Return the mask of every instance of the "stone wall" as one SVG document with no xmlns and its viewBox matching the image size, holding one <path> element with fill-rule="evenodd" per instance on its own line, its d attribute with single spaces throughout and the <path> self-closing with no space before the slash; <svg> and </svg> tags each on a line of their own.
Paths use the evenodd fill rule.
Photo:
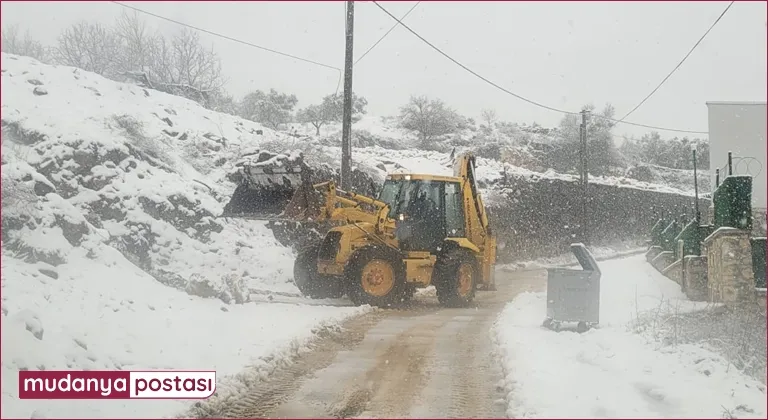
<svg viewBox="0 0 768 420">
<path fill-rule="evenodd" d="M 651 265 L 658 271 L 663 273 L 665 269 L 675 262 L 674 259 L 674 254 L 670 251 L 663 251 L 653 258 Z"/>
<path fill-rule="evenodd" d="M 506 180 L 483 191 L 491 222 L 500 241 L 506 242 L 506 247 L 499 251 L 499 261 L 530 259 L 567 253 L 572 242 L 581 242 L 582 202 L 583 192 L 577 182 L 561 180 L 545 179 L 533 180 L 528 177 L 509 176 Z M 588 209 L 588 233 L 587 246 L 597 246 L 637 240 L 638 244 L 647 238 L 653 225 L 662 217 L 672 218 L 685 214 L 692 217 L 694 212 L 694 197 L 611 185 L 589 184 L 590 203 Z M 700 199 L 700 206 L 703 211 L 709 207 L 711 201 Z"/>
<path fill-rule="evenodd" d="M 719 228 L 703 242 L 707 251 L 708 270 L 708 290 L 709 300 L 713 302 L 733 303 L 755 301 L 755 286 L 752 262 L 752 253 L 750 241 L 750 231 L 731 228 Z"/>
<path fill-rule="evenodd" d="M 707 275 L 708 269 L 706 256 L 685 256 L 684 267 L 685 274 L 684 279 L 683 289 L 690 300 L 697 301 L 706 301 L 708 298 Z"/>
<path fill-rule="evenodd" d="M 645 256 L 647 262 L 651 263 L 656 256 L 658 256 L 658 254 L 662 252 L 662 248 L 659 246 L 651 246 L 646 253 Z"/>
<path fill-rule="evenodd" d="M 682 286 L 683 282 L 683 271 L 682 260 L 677 260 L 668 265 L 666 268 L 662 268 L 662 273 L 668 278 L 673 281 Z"/>
</svg>

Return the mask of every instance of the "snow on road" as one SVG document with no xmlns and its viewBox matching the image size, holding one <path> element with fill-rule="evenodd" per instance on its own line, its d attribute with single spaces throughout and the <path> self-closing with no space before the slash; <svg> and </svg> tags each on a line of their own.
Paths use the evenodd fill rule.
<svg viewBox="0 0 768 420">
<path fill-rule="evenodd" d="M 53 268 L 43 263 L 29 264 L 5 254 L 2 261 L 3 295 L 2 337 L 2 417 L 28 418 L 32 416 L 83 418 L 113 418 L 175 416 L 190 406 L 190 401 L 159 400 L 129 401 L 114 400 L 62 401 L 17 400 L 19 369 L 127 370 L 168 369 L 217 371 L 217 393 L 237 393 L 242 381 L 257 379 L 301 349 L 316 329 L 332 325 L 348 317 L 364 312 L 368 308 L 263 304 L 227 305 L 218 300 L 195 297 L 161 284 L 131 264 L 115 249 L 99 244 L 90 249 L 78 248 L 71 251 L 68 263 Z M 58 274 L 57 279 L 47 276 L 53 271 Z"/>
<path fill-rule="evenodd" d="M 524 293 L 507 306 L 498 319 L 494 332 L 504 367 L 509 416 L 544 418 L 604 418 L 633 417 L 656 418 L 664 417 L 719 418 L 727 411 L 739 418 L 766 418 L 766 394 L 764 386 L 735 369 L 719 356 L 696 345 L 661 346 L 647 335 L 633 333 L 631 327 L 638 317 L 650 316 L 661 307 L 672 307 L 682 312 L 697 309 L 697 305 L 687 300 L 678 285 L 658 273 L 640 255 L 599 263 L 602 270 L 600 312 L 600 327 L 581 334 L 571 331 L 555 332 L 542 328 L 546 307 L 545 293 Z"/>
</svg>

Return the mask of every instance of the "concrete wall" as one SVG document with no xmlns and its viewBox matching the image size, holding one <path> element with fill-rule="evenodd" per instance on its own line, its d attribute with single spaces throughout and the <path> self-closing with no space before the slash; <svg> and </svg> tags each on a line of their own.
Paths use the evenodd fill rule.
<svg viewBox="0 0 768 420">
<path fill-rule="evenodd" d="M 581 206 L 582 192 L 577 182 L 545 179 L 534 182 L 526 178 L 509 177 L 503 185 L 497 185 L 483 192 L 491 221 L 499 242 L 505 242 L 506 246 L 498 251 L 500 262 L 531 259 L 568 253 L 570 243 L 580 242 Z M 661 216 L 676 217 L 686 213 L 690 219 L 693 215 L 694 197 L 606 185 L 590 184 L 589 194 L 592 199 L 588 209 L 588 246 L 608 245 L 619 242 L 648 240 L 652 226 Z M 710 201 L 701 199 L 700 204 L 701 209 L 707 209 Z"/>
<path fill-rule="evenodd" d="M 767 119 L 768 108 L 765 102 L 708 102 L 709 137 L 711 168 L 711 181 L 714 188 L 715 182 L 715 168 L 721 168 L 721 179 L 726 175 L 727 171 L 722 169 L 727 166 L 727 155 L 730 150 L 734 155 L 733 174 L 742 175 L 750 175 L 754 176 L 752 193 L 753 201 L 753 207 L 766 209 L 766 200 L 768 165 L 765 160 L 768 153 L 766 148 L 768 124 Z M 755 159 L 740 159 L 748 157 Z"/>
</svg>

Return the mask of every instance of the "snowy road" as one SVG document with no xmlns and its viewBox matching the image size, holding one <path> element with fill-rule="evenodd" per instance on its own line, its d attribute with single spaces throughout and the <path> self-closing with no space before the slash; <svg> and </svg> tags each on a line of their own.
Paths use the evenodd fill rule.
<svg viewBox="0 0 768 420">
<path fill-rule="evenodd" d="M 314 343 L 314 349 L 289 367 L 277 372 L 241 399 L 211 406 L 207 414 L 214 417 L 317 417 L 340 418 L 363 417 L 472 417 L 495 418 L 504 417 L 506 405 L 502 389 L 496 388 L 502 378 L 501 367 L 494 355 L 495 348 L 489 331 L 504 305 L 521 292 L 543 290 L 547 277 L 540 271 L 511 273 L 499 271 L 497 275 L 498 292 L 478 292 L 476 308 L 450 309 L 438 306 L 435 297 L 418 297 L 411 308 L 370 313 L 347 322 L 342 332 L 325 336 Z"/>
</svg>

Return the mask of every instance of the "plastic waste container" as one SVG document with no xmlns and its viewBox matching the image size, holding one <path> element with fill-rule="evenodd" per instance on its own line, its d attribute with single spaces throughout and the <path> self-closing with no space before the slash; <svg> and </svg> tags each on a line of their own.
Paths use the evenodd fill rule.
<svg viewBox="0 0 768 420">
<path fill-rule="evenodd" d="M 577 331 L 582 332 L 599 323 L 599 305 L 601 273 L 596 261 L 586 246 L 580 243 L 569 246 L 583 269 L 551 268 L 547 269 L 548 273 L 547 292 L 547 303 L 546 318 L 542 326 L 558 331 L 562 322 L 578 322 Z"/>
</svg>

